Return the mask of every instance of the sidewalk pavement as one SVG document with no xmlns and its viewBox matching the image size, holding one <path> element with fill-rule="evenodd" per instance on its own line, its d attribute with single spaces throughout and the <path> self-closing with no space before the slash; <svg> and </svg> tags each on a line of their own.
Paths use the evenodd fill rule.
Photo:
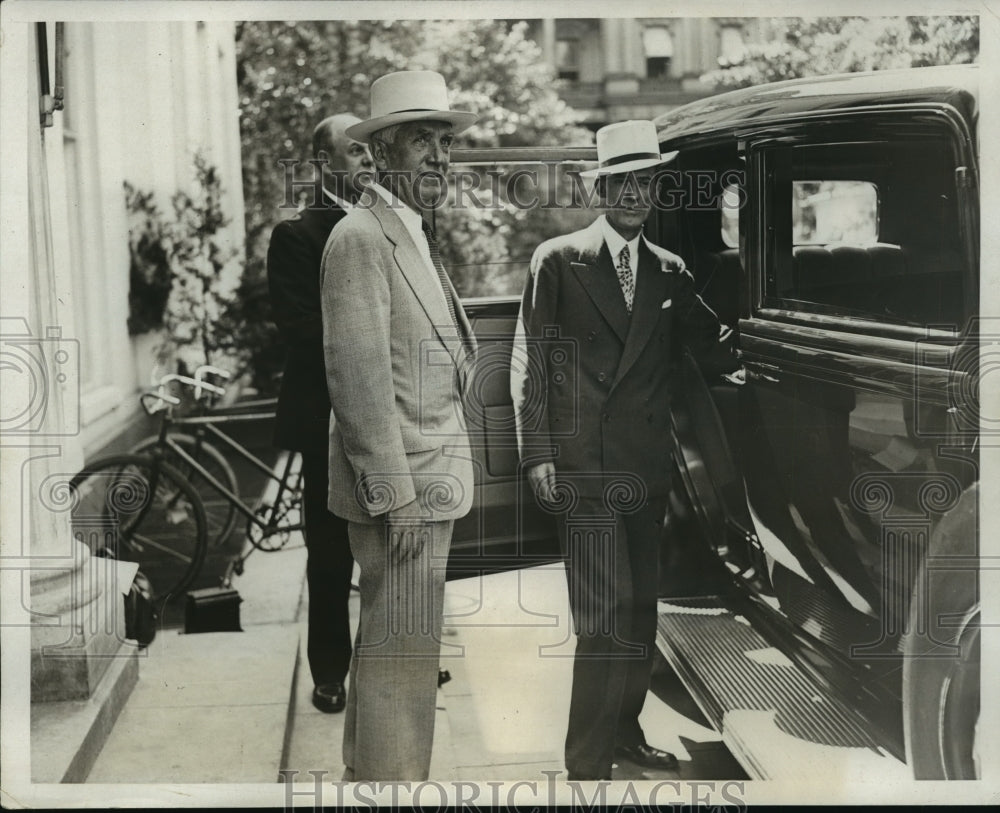
<svg viewBox="0 0 1000 813">
<path fill-rule="evenodd" d="M 325 779 L 338 782 L 343 772 L 341 749 L 344 715 L 319 713 L 311 704 L 312 683 L 304 650 L 308 599 L 305 583 L 306 553 L 301 533 L 294 533 L 285 548 L 275 552 L 254 551 L 233 583 L 241 595 L 241 632 L 184 634 L 176 630 L 161 631 L 148 649 L 140 653 L 139 678 L 86 781 L 114 783 L 267 783 L 279 781 L 279 770 L 299 771 L 298 781 L 308 781 L 306 771 L 326 771 Z M 441 664 L 453 678 L 439 690 L 430 779 L 484 781 L 548 778 L 542 772 L 561 771 L 574 648 L 565 576 L 560 563 L 447 583 Z M 713 764 L 721 736 L 683 716 L 650 693 L 641 720 L 651 743 L 679 756 L 683 778 L 700 778 L 717 770 L 731 776 L 729 763 Z M 263 487 L 262 501 L 272 498 L 273 485 L 241 469 L 240 478 L 250 491 Z M 615 779 L 662 777 L 626 764 L 615 767 Z M 352 634 L 356 628 L 360 599 L 355 591 L 350 598 Z M 259 428 L 249 428 L 248 446 L 266 445 Z"/>
<path fill-rule="evenodd" d="M 305 550 L 300 537 L 278 552 L 255 552 L 248 558 L 243 576 L 233 582 L 242 597 L 241 622 L 244 631 L 186 634 L 175 630 L 161 631 L 141 656 L 138 682 L 89 774 L 87 782 L 118 783 L 231 783 L 276 782 L 285 746 L 299 644 L 298 612 L 304 583 Z"/>
<path fill-rule="evenodd" d="M 305 656 L 305 549 L 298 535 L 281 552 L 254 552 L 234 585 L 242 596 L 242 632 L 184 634 L 174 631 L 161 632 L 141 659 L 139 680 L 86 781 L 108 783 L 277 783 L 280 770 L 298 771 L 297 781 L 309 781 L 307 771 L 326 771 L 325 781 L 339 781 L 343 771 L 341 748 L 344 714 L 322 714 L 311 705 L 312 686 Z M 565 578 L 558 564 L 447 583 L 441 665 L 453 678 L 440 689 L 430 778 L 436 780 L 492 781 L 525 779 L 543 782 L 554 770 L 564 777 L 562 756 L 574 651 Z M 680 776 L 689 779 L 698 742 L 715 745 L 719 735 L 674 711 L 650 693 L 641 720 L 651 743 L 674 752 L 682 762 Z M 615 779 L 679 778 L 676 772 L 657 773 L 625 764 L 615 767 Z M 355 630 L 359 601 L 355 592 L 349 601 Z"/>
<path fill-rule="evenodd" d="M 450 730 L 452 764 L 456 780 L 483 781 L 533 780 L 543 784 L 555 771 L 565 780 L 563 757 L 575 647 L 565 574 L 561 563 L 451 582 L 447 584 L 442 657 L 442 666 L 450 671 L 453 680 L 442 687 Z M 614 766 L 614 779 L 675 779 L 712 769 L 700 753 L 703 744 L 716 748 L 722 736 L 679 713 L 650 692 L 639 720 L 651 744 L 674 753 L 681 762 L 680 773 L 645 769 L 624 763 Z"/>
<path fill-rule="evenodd" d="M 497 781 L 534 780 L 544 784 L 554 771 L 564 778 L 563 753 L 575 643 L 572 633 L 565 576 L 561 563 L 534 568 L 447 582 L 440 665 L 452 675 L 438 693 L 438 709 L 430 773 L 430 780 Z M 721 735 L 687 718 L 650 692 L 640 720 L 651 743 L 675 753 L 681 761 L 680 778 L 732 777 L 731 758 L 719 758 Z M 308 781 L 308 771 L 325 770 L 334 782 L 342 775 L 341 743 L 344 715 L 325 715 L 311 706 L 307 663 L 300 661 L 285 770 L 297 771 L 296 781 Z M 653 771 L 622 763 L 614 768 L 615 779 L 677 779 L 678 772 Z M 351 594 L 352 625 L 357 621 L 358 595 Z"/>
</svg>

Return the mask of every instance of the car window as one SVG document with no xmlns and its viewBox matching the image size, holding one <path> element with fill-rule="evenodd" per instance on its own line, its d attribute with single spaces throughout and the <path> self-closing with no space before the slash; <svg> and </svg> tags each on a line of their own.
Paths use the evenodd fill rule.
<svg viewBox="0 0 1000 813">
<path fill-rule="evenodd" d="M 793 245 L 821 245 L 837 243 L 848 245 L 865 246 L 874 244 L 878 238 L 878 198 L 876 186 L 870 182 L 846 180 L 794 180 L 792 184 L 792 203 Z"/>
<path fill-rule="evenodd" d="M 959 324 L 963 319 L 965 270 L 951 144 L 925 136 L 917 140 L 886 140 L 828 144 L 780 144 L 763 149 L 765 188 L 764 300 L 766 305 L 802 311 L 855 316 L 902 324 Z"/>
</svg>

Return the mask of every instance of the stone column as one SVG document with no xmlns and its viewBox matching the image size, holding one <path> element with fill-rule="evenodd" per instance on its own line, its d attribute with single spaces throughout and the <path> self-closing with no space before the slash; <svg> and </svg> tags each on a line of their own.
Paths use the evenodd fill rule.
<svg viewBox="0 0 1000 813">
<path fill-rule="evenodd" d="M 81 427 L 79 326 L 72 324 L 71 310 L 61 304 L 74 298 L 65 269 L 59 268 L 58 257 L 74 261 L 56 247 L 58 218 L 75 191 L 66 188 L 61 170 L 62 140 L 60 126 L 43 129 L 30 108 L 23 118 L 30 123 L 26 146 L 28 170 L 24 190 L 28 205 L 20 215 L 24 234 L 31 235 L 18 267 L 24 278 L 11 297 L 5 294 L 2 315 L 4 350 L 4 407 L 0 429 L 4 463 L 4 495 L 13 534 L 4 541 L 16 543 L 16 557 L 28 574 L 29 599 L 31 632 L 31 701 L 88 698 L 124 642 L 123 602 L 114 578 L 115 562 L 91 558 L 84 540 L 74 537 L 70 523 L 69 478 L 83 465 L 79 437 Z M 54 26 L 49 26 L 49 58 L 54 67 Z"/>
<path fill-rule="evenodd" d="M 604 75 L 619 73 L 622 69 L 620 54 L 621 38 L 620 39 L 621 20 L 614 18 L 600 18 L 600 35 L 601 49 L 604 59 Z"/>
<path fill-rule="evenodd" d="M 637 75 L 631 70 L 626 50 L 628 37 L 624 22 L 620 19 L 601 19 L 601 39 L 605 57 L 604 94 L 610 122 L 624 117 L 616 109 L 616 105 L 629 101 L 639 91 L 639 81 Z"/>
<path fill-rule="evenodd" d="M 555 19 L 548 18 L 542 20 L 541 37 L 539 44 L 542 51 L 544 61 L 550 66 L 555 67 L 555 52 L 556 30 L 556 23 Z"/>
<path fill-rule="evenodd" d="M 0 348 L 3 382 L 0 398 L 0 481 L 3 485 L 3 510 L 0 517 L 4 588 L 20 599 L 7 603 L 4 624 L 17 629 L 13 638 L 26 645 L 23 651 L 4 653 L 4 688 L 31 700 L 32 776 L 38 781 L 82 780 L 107 731 L 137 678 L 136 645 L 124 641 L 124 603 L 117 587 L 117 563 L 91 557 L 83 539 L 75 538 L 70 522 L 68 480 L 81 466 L 79 344 L 67 304 L 75 294 L 67 282 L 65 239 L 66 186 L 60 163 L 51 166 L 49 156 L 62 157 L 62 136 L 56 111 L 56 127 L 43 129 L 40 120 L 38 42 L 33 24 L 23 37 L 12 37 L 0 56 L 6 68 L 12 60 L 35 81 L 29 83 L 30 93 L 13 94 L 2 119 L 4 165 L 27 167 L 10 175 L 0 214 L 5 232 L 25 237 L 5 246 L 5 266 L 17 279 L 6 279 L 0 308 Z M 50 76 L 54 76 L 54 26 L 48 25 Z"/>
<path fill-rule="evenodd" d="M 31 698 L 33 703 L 57 700 L 82 700 L 91 697 L 116 658 L 135 658 L 136 644 L 125 640 L 124 603 L 119 587 L 118 571 L 123 571 L 121 582 L 130 583 L 135 566 L 89 554 L 112 542 L 118 528 L 108 514 L 86 517 L 75 516 L 71 529 L 68 519 L 74 503 L 67 484 L 72 474 L 49 457 L 32 456 L 23 467 L 22 492 L 33 508 L 26 507 L 32 536 L 30 584 L 32 623 L 31 674 Z"/>
</svg>

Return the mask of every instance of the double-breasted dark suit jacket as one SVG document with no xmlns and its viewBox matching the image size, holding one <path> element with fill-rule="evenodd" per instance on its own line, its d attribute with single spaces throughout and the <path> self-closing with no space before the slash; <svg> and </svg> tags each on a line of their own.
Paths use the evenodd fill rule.
<svg viewBox="0 0 1000 813">
<path fill-rule="evenodd" d="M 274 444 L 282 448 L 303 452 L 325 450 L 328 440 L 330 405 L 324 358 L 320 276 L 323 252 L 332 229 L 347 213 L 342 207 L 333 205 L 304 209 L 291 218 L 280 223 L 273 229 L 267 257 L 267 272 L 274 317 L 287 348 L 285 365 L 278 402 Z"/>
<path fill-rule="evenodd" d="M 633 310 L 629 316 L 600 218 L 588 228 L 543 242 L 534 253 L 520 311 L 512 360 L 511 381 L 523 465 L 554 461 L 558 482 L 567 483 L 583 497 L 601 497 L 616 479 L 634 485 L 639 480 L 650 498 L 669 493 L 671 439 L 669 406 L 673 364 L 680 344 L 688 344 L 698 354 L 714 349 L 729 333 L 695 291 L 694 280 L 679 257 L 641 238 Z"/>
</svg>

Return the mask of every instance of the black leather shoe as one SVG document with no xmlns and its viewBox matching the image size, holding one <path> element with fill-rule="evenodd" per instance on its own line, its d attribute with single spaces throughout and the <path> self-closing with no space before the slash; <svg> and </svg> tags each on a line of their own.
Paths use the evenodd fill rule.
<svg viewBox="0 0 1000 813">
<path fill-rule="evenodd" d="M 346 694 L 343 682 L 331 684 L 324 684 L 315 687 L 312 696 L 312 703 L 316 708 L 325 713 L 336 713 L 341 711 L 345 708 L 346 702 Z"/>
<path fill-rule="evenodd" d="M 611 781 L 611 776 L 599 777 L 594 777 L 578 775 L 571 772 L 569 772 L 567 776 L 567 781 Z"/>
<path fill-rule="evenodd" d="M 621 745 L 615 747 L 615 757 L 627 759 L 640 766 L 668 770 L 675 770 L 679 767 L 676 757 L 670 753 L 643 743 L 625 746 Z"/>
</svg>

